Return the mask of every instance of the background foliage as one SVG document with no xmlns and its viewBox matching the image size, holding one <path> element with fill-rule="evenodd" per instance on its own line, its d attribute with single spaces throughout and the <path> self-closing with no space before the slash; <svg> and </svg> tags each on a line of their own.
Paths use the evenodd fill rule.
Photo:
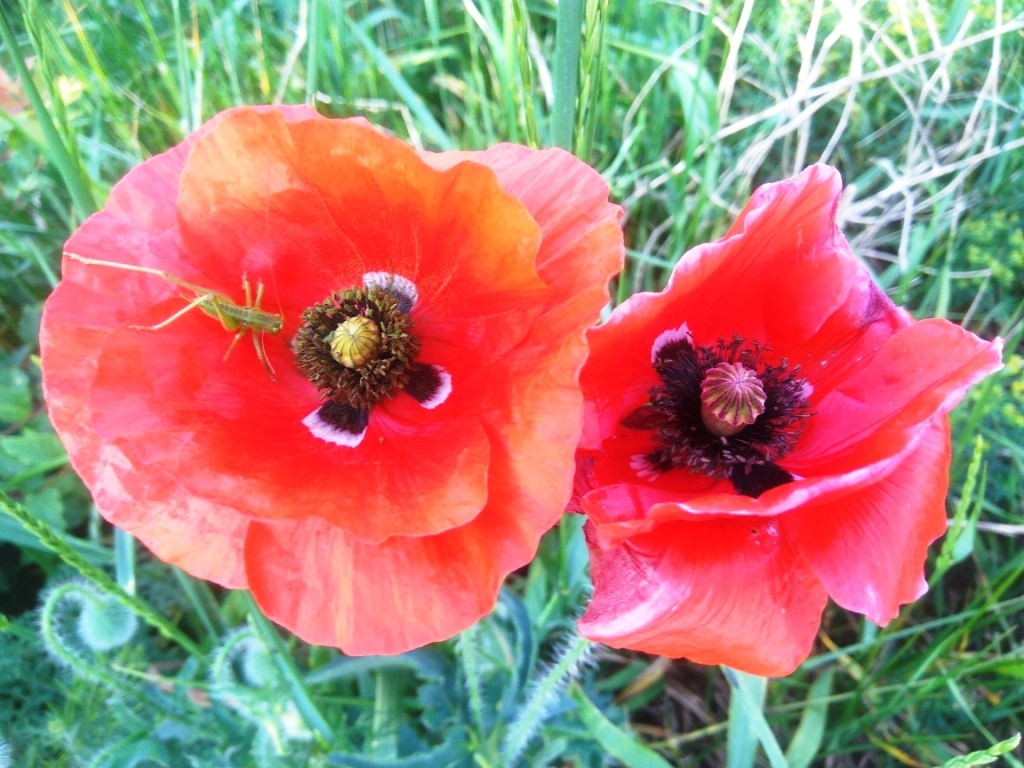
<svg viewBox="0 0 1024 768">
<path fill-rule="evenodd" d="M 966 754 L 957 765 L 1021 761 L 1006 739 L 1022 730 L 1024 698 L 1021 619 L 1024 614 L 1024 355 L 1020 343 L 1024 302 L 1024 4 L 1019 0 L 662 1 L 436 0 L 167 0 L 4 0 L 0 86 L 0 489 L 18 502 L 0 523 L 0 766 L 606 766 L 726 765 L 933 766 Z M 567 519 L 545 539 L 535 563 L 511 578 L 493 615 L 455 640 L 393 658 L 352 659 L 281 636 L 254 611 L 247 595 L 214 590 L 138 551 L 99 520 L 48 423 L 40 395 L 36 338 L 42 302 L 56 281 L 62 242 L 130 167 L 173 144 L 220 109 L 243 103 L 304 101 L 333 117 L 361 114 L 425 149 L 481 148 L 498 141 L 568 145 L 603 173 L 626 210 L 628 266 L 613 288 L 619 301 L 638 289 L 657 289 L 685 249 L 721 235 L 753 187 L 821 160 L 839 166 L 848 187 L 839 217 L 849 239 L 890 295 L 919 316 L 942 316 L 1006 343 L 1006 370 L 979 386 L 953 416 L 955 448 L 948 534 L 929 562 L 931 592 L 883 630 L 833 606 L 827 611 L 815 653 L 792 677 L 769 684 L 734 673 L 591 647 L 571 631 L 586 600 L 586 555 L 575 519 Z"/>
</svg>

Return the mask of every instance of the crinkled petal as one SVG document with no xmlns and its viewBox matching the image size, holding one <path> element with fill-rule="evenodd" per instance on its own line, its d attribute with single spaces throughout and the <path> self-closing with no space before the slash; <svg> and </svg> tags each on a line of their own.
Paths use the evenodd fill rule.
<svg viewBox="0 0 1024 768">
<path fill-rule="evenodd" d="M 895 470 L 873 485 L 832 503 L 811 503 L 779 518 L 779 525 L 837 603 L 883 625 L 897 616 L 901 605 L 914 601 L 928 589 L 922 574 L 928 548 L 946 529 L 946 498 L 950 457 L 949 419 L 940 415 L 932 421 L 917 447 Z"/>
<path fill-rule="evenodd" d="M 131 439 L 140 444 L 124 450 L 144 453 L 147 429 L 193 431 L 187 449 L 196 469 L 183 481 L 197 494 L 258 518 L 319 515 L 365 539 L 378 541 L 392 535 L 420 535 L 459 526 L 478 514 L 485 501 L 488 441 L 477 413 L 490 382 L 471 372 L 491 358 L 506 357 L 536 317 L 557 300 L 556 292 L 537 276 L 534 264 L 540 229 L 518 201 L 500 190 L 491 170 L 466 162 L 442 175 L 429 168 L 411 151 L 359 124 L 312 119 L 292 126 L 271 115 L 241 113 L 223 119 L 193 149 L 184 172 L 178 216 L 186 241 L 191 267 L 178 262 L 179 276 L 234 296 L 241 303 L 241 271 L 267 286 L 264 308 L 285 310 L 286 331 L 261 339 L 279 379 L 274 383 L 260 369 L 247 339 L 227 362 L 219 361 L 231 339 L 215 320 L 195 312 L 152 334 L 126 330 L 124 343 L 110 344 L 103 358 L 111 369 L 91 395 L 105 416 L 100 427 L 106 440 Z M 371 418 L 369 435 L 358 448 L 325 444 L 301 423 L 318 406 L 319 396 L 291 364 L 292 304 L 317 301 L 349 283 L 358 284 L 370 267 L 418 280 L 419 300 L 412 314 L 423 343 L 421 359 L 451 373 L 453 392 L 442 408 L 427 410 L 409 403 L 404 395 L 380 405 Z M 128 295 L 143 295 L 126 319 L 133 324 L 151 324 L 166 318 L 182 305 L 176 288 L 151 275 L 113 272 Z M 356 156 L 371 157 L 383 155 L 392 165 L 359 167 Z M 126 378 L 122 359 L 129 349 L 141 375 Z M 352 189 L 318 187 L 334 178 L 348 178 Z M 352 490 L 369 486 L 379 490 L 364 500 Z M 362 260 L 374 235 L 381 249 Z M 310 148 L 312 160 L 295 152 L 295 142 Z M 353 203 L 354 212 L 345 213 L 336 196 Z"/>
<path fill-rule="evenodd" d="M 507 574 L 532 559 L 540 536 L 558 515 L 552 515 L 549 498 L 536 500 L 507 487 L 508 480 L 495 491 L 512 491 L 504 502 L 491 504 L 468 525 L 431 536 L 391 538 L 376 545 L 361 541 L 319 519 L 251 523 L 244 554 L 250 587 L 263 612 L 308 642 L 335 646 L 352 655 L 400 653 L 433 641 L 444 640 L 471 625 L 493 608 L 502 581 Z M 496 473 L 511 480 L 510 470 L 496 467 Z"/>
<path fill-rule="evenodd" d="M 616 310 L 609 322 L 590 332 L 591 356 L 581 378 L 586 400 L 586 423 L 580 447 L 595 459 L 594 474 L 602 485 L 616 486 L 591 495 L 584 505 L 599 521 L 623 515 L 610 509 L 641 488 L 667 492 L 679 483 L 680 471 L 643 479 L 620 446 L 637 442 L 636 431 L 622 427 L 622 419 L 647 400 L 650 388 L 658 383 L 647 356 L 660 334 L 685 327 L 698 345 L 737 335 L 772 347 L 768 357 L 783 358 L 808 382 L 812 412 L 794 450 L 778 462 L 798 480 L 772 489 L 756 499 L 737 495 L 727 487 L 694 495 L 679 487 L 679 507 L 642 508 L 625 517 L 647 516 L 668 519 L 695 514 L 777 515 L 813 500 L 833 500 L 874 482 L 898 465 L 919 439 L 921 427 L 936 414 L 949 411 L 973 383 L 1000 367 L 1001 342 L 986 342 L 941 319 L 915 323 L 874 285 L 866 269 L 853 256 L 833 221 L 841 187 L 836 171 L 816 165 L 793 179 L 759 188 L 723 240 L 693 249 L 680 260 L 666 289 L 661 294 L 636 294 Z"/>
<path fill-rule="evenodd" d="M 607 551 L 600 548 L 587 524 L 594 595 L 578 627 L 583 636 L 609 645 L 672 657 L 684 657 L 702 664 L 723 664 L 757 675 L 776 676 L 790 674 L 809 653 L 827 598 L 825 589 L 772 520 L 758 519 L 720 520 L 665 524 Z"/>
<path fill-rule="evenodd" d="M 596 171 L 567 152 L 558 149 L 534 150 L 513 144 L 500 144 L 482 152 L 453 153 L 489 167 L 495 172 L 503 189 L 521 202 L 541 227 L 544 239 L 537 257 L 537 269 L 540 276 L 561 293 L 546 319 L 545 330 L 553 335 L 564 330 L 556 324 L 554 315 L 575 318 L 581 311 L 590 313 L 595 305 L 604 306 L 608 300 L 607 278 L 621 270 L 624 253 L 621 230 L 617 223 L 623 209 L 608 201 L 609 187 Z"/>
<path fill-rule="evenodd" d="M 791 366 L 798 366 L 813 386 L 815 398 L 823 395 L 837 378 L 911 320 L 906 313 L 896 308 L 874 285 L 867 270 L 852 255 L 834 222 L 841 186 L 837 171 L 823 166 L 813 166 L 793 179 L 760 187 L 723 239 L 692 249 L 680 259 L 663 293 L 637 293 L 618 308 L 609 322 L 591 332 L 592 356 L 583 380 L 589 403 L 584 447 L 613 432 L 623 414 L 643 400 L 651 381 L 649 351 L 660 333 L 686 325 L 696 344 L 707 345 L 738 336 L 770 346 L 775 358 L 786 358 Z"/>
<path fill-rule="evenodd" d="M 972 385 L 1001 367 L 1002 341 L 988 342 L 942 319 L 926 319 L 899 330 L 855 370 L 851 371 L 826 395 L 814 404 L 815 414 L 808 422 L 796 450 L 782 463 L 799 474 L 817 474 L 845 472 L 898 454 L 919 434 L 920 428 L 937 414 L 946 413 L 958 403 Z"/>
<path fill-rule="evenodd" d="M 363 274 L 382 270 L 412 280 L 421 298 L 412 314 L 419 334 L 453 342 L 478 358 L 498 356 L 521 336 L 551 292 L 536 273 L 535 260 L 539 237 L 536 224 L 515 198 L 501 191 L 491 171 L 469 162 L 440 173 L 426 165 L 411 148 L 359 122 L 327 120 L 288 124 L 272 115 L 240 114 L 225 120 L 193 151 L 182 180 L 179 216 L 183 237 L 198 267 L 221 283 L 236 283 L 238 266 L 268 283 L 268 305 L 280 304 L 290 317 L 328 296 L 331 291 L 359 285 Z M 446 367 L 460 360 L 435 361 Z"/>
</svg>

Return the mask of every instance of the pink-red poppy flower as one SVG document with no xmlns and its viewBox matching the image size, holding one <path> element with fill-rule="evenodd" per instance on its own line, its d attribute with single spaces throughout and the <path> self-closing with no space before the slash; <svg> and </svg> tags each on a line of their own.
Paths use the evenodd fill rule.
<svg viewBox="0 0 1024 768">
<path fill-rule="evenodd" d="M 973 383 L 1000 367 L 1000 342 L 987 342 L 942 319 L 915 321 L 888 299 L 853 255 L 834 222 L 842 184 L 835 169 L 815 165 L 792 179 L 758 188 L 725 237 L 684 254 L 663 293 L 635 295 L 616 310 L 608 323 L 590 332 L 591 354 L 581 376 L 587 417 L 578 458 L 576 509 L 585 513 L 595 592 L 579 628 L 585 636 L 615 646 L 771 675 L 789 674 L 810 651 L 827 597 L 883 625 L 924 592 L 923 567 L 928 545 L 945 531 L 950 442 L 947 413 Z"/>
<path fill-rule="evenodd" d="M 540 535 L 558 519 L 570 497 L 583 409 L 577 377 L 586 355 L 585 328 L 596 322 L 624 252 L 618 214 L 599 175 L 567 153 L 505 145 L 474 153 L 423 155 L 360 120 L 329 120 L 306 108 L 244 108 L 224 113 L 177 147 L 140 165 L 115 187 L 104 210 L 87 221 L 67 242 L 61 283 L 46 304 L 41 337 L 44 389 L 53 423 L 103 516 L 134 534 L 164 560 L 228 587 L 248 587 L 267 615 L 311 643 L 335 645 L 353 654 L 398 652 L 455 634 L 492 608 L 503 576 L 531 560 Z M 189 285 L 111 265 L 130 265 L 165 273 Z M 245 338 L 225 360 L 237 330 Z M 162 326 L 195 299 L 198 306 Z"/>
</svg>

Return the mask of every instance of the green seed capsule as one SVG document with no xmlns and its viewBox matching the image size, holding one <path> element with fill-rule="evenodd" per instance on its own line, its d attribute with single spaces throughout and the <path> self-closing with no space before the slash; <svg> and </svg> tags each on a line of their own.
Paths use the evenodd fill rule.
<svg viewBox="0 0 1024 768">
<path fill-rule="evenodd" d="M 339 363 L 348 368 L 357 369 L 376 359 L 381 341 L 380 329 L 374 321 L 364 316 L 356 316 L 346 320 L 323 340 L 330 346 L 332 357 Z"/>
</svg>

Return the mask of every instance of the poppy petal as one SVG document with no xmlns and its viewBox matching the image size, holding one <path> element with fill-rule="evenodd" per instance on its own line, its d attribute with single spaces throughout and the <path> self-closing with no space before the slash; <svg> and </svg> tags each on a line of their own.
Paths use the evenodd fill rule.
<svg viewBox="0 0 1024 768">
<path fill-rule="evenodd" d="M 276 383 L 259 374 L 246 377 L 239 366 L 253 360 L 215 361 L 224 347 L 198 349 L 188 337 L 204 322 L 208 333 L 221 333 L 208 317 L 182 318 L 150 342 L 143 365 L 149 380 L 127 385 L 110 377 L 109 399 L 94 391 L 95 405 L 114 411 L 130 385 L 148 388 L 138 397 L 163 421 L 202 426 L 191 445 L 195 465 L 205 468 L 186 479 L 193 491 L 221 503 L 235 505 L 254 517 L 278 517 L 312 509 L 360 537 L 377 541 L 392 535 L 422 535 L 460 525 L 478 513 L 486 497 L 487 440 L 477 418 L 453 416 L 477 411 L 478 396 L 472 387 L 459 385 L 459 373 L 508 351 L 555 295 L 536 275 L 533 259 L 541 233 L 522 205 L 499 189 L 491 170 L 467 163 L 440 176 L 400 144 L 394 162 L 360 188 L 324 190 L 295 176 L 295 169 L 319 172 L 325 182 L 347 174 L 322 175 L 344 159 L 321 157 L 319 164 L 296 157 L 294 127 L 312 147 L 340 137 L 352 153 L 391 150 L 396 143 L 363 126 L 314 119 L 291 127 L 274 115 L 240 114 L 225 118 L 193 148 L 184 171 L 177 218 L 194 262 L 187 278 L 215 286 L 230 277 L 223 266 L 266 277 L 271 302 L 276 297 L 287 311 L 299 286 L 306 292 L 327 269 L 328 275 L 314 302 L 339 287 L 335 280 L 361 281 L 368 273 L 363 239 L 377 231 L 369 213 L 361 217 L 326 208 L 323 199 L 370 197 L 401 212 L 411 206 L 419 213 L 397 218 L 395 239 L 418 221 L 414 241 L 396 240 L 387 249 L 409 254 L 401 264 L 385 254 L 389 273 L 419 280 L 413 316 L 424 337 L 423 355 L 453 376 L 454 397 L 435 418 L 403 409 L 399 403 L 381 405 L 382 415 L 371 419 L 369 436 L 354 450 L 349 439 L 312 465 L 306 457 L 318 451 L 316 437 L 301 423 L 316 409 L 317 395 L 293 370 L 286 332 L 266 340 L 267 355 L 279 375 Z M 360 506 L 344 502 L 353 487 L 379 487 L 381 492 Z M 414 452 L 389 447 L 412 430 L 425 436 Z M 211 401 L 210 371 L 232 375 Z M 197 400 L 159 398 L 159 392 L 194 392 Z M 108 423 L 112 430 L 132 430 L 131 423 Z M 347 166 L 350 179 L 370 172 Z M 239 445 L 236 435 L 245 432 L 252 438 Z M 290 393 L 288 407 L 282 407 L 282 391 Z M 293 498 L 294 504 L 279 505 L 282 497 Z M 441 239 L 421 227 L 445 233 Z M 278 446 L 291 446 L 284 458 Z M 409 493 L 421 503 L 409 506 Z M 167 350 L 178 347 L 180 359 Z M 346 252 L 345 242 L 359 245 Z"/>
<path fill-rule="evenodd" d="M 587 524 L 594 595 L 578 627 L 583 636 L 616 647 L 688 659 L 699 663 L 723 664 L 754 674 L 769 676 L 789 675 L 809 653 L 827 598 L 826 590 L 772 520 L 750 519 L 744 521 L 720 520 L 665 524 L 610 550 L 601 550 Z"/>
<path fill-rule="evenodd" d="M 573 510 L 585 513 L 596 593 L 580 628 L 590 637 L 621 647 L 730 665 L 759 674 L 785 674 L 808 653 L 826 595 L 882 624 L 922 592 L 922 568 L 928 545 L 944 530 L 949 458 L 947 413 L 977 381 L 1000 367 L 1001 341 L 986 342 L 943 320 L 916 321 L 887 298 L 852 252 L 834 222 L 842 189 L 837 171 L 816 165 L 791 179 L 757 189 L 725 237 L 684 254 L 661 294 L 636 294 L 614 310 L 609 321 L 588 333 L 592 353 L 581 375 L 586 421 L 580 446 Z M 766 420 L 734 439 L 697 414 L 704 404 L 695 382 L 710 366 L 739 361 L 775 387 L 779 422 Z M 695 350 L 688 369 L 652 368 L 660 353 L 689 333 Z"/>
<path fill-rule="evenodd" d="M 151 300 L 153 295 L 124 289 L 135 276 L 125 272 L 101 272 L 64 257 L 61 282 L 46 303 L 40 333 L 44 393 L 50 419 L 60 435 L 75 470 L 93 492 L 95 502 L 109 521 L 131 532 L 160 558 L 176 564 L 196 576 L 236 589 L 247 586 L 240 549 L 249 520 L 229 508 L 190 496 L 166 469 L 133 464 L 118 447 L 103 440 L 92 431 L 88 388 L 81 383 L 94 378 L 99 356 L 112 329 L 138 314 L 139 308 Z M 176 224 L 175 198 L 182 167 L 194 142 L 216 122 L 212 121 L 181 144 L 133 169 L 112 189 L 105 208 L 74 233 L 65 246 L 65 253 L 98 254 L 116 262 L 149 264 L 173 271 L 182 265 L 179 245 L 169 233 Z M 312 110 L 300 107 L 291 113 L 295 119 L 307 119 Z M 181 447 L 170 441 L 166 455 L 173 458 Z M 210 548 L 209 541 L 223 542 L 223 548 Z"/>
<path fill-rule="evenodd" d="M 851 372 L 815 405 L 815 417 L 809 420 L 796 450 L 784 462 L 798 474 L 848 471 L 855 466 L 880 460 L 901 452 L 916 435 L 915 428 L 927 422 L 937 413 L 946 413 L 956 405 L 972 385 L 1001 367 L 1002 341 L 988 342 L 945 320 L 926 319 L 899 330 L 856 370 Z"/>
<path fill-rule="evenodd" d="M 394 537 L 378 544 L 363 542 L 320 520 L 252 522 L 244 548 L 250 588 L 261 609 L 273 620 L 286 626 L 308 643 L 335 646 L 352 655 L 397 653 L 455 635 L 492 610 L 503 576 L 528 562 L 535 552 L 539 536 L 554 520 L 546 501 L 517 504 L 514 496 L 511 503 L 490 504 L 475 520 L 465 526 L 427 537 Z"/>
<path fill-rule="evenodd" d="M 895 470 L 875 484 L 837 502 L 822 504 L 811 503 L 779 518 L 780 526 L 838 604 L 866 616 L 875 623 L 884 625 L 897 616 L 901 605 L 914 601 L 927 591 L 922 572 L 928 548 L 946 529 L 946 497 L 950 456 L 949 420 L 941 415 L 932 422 L 916 448 Z"/>
</svg>

